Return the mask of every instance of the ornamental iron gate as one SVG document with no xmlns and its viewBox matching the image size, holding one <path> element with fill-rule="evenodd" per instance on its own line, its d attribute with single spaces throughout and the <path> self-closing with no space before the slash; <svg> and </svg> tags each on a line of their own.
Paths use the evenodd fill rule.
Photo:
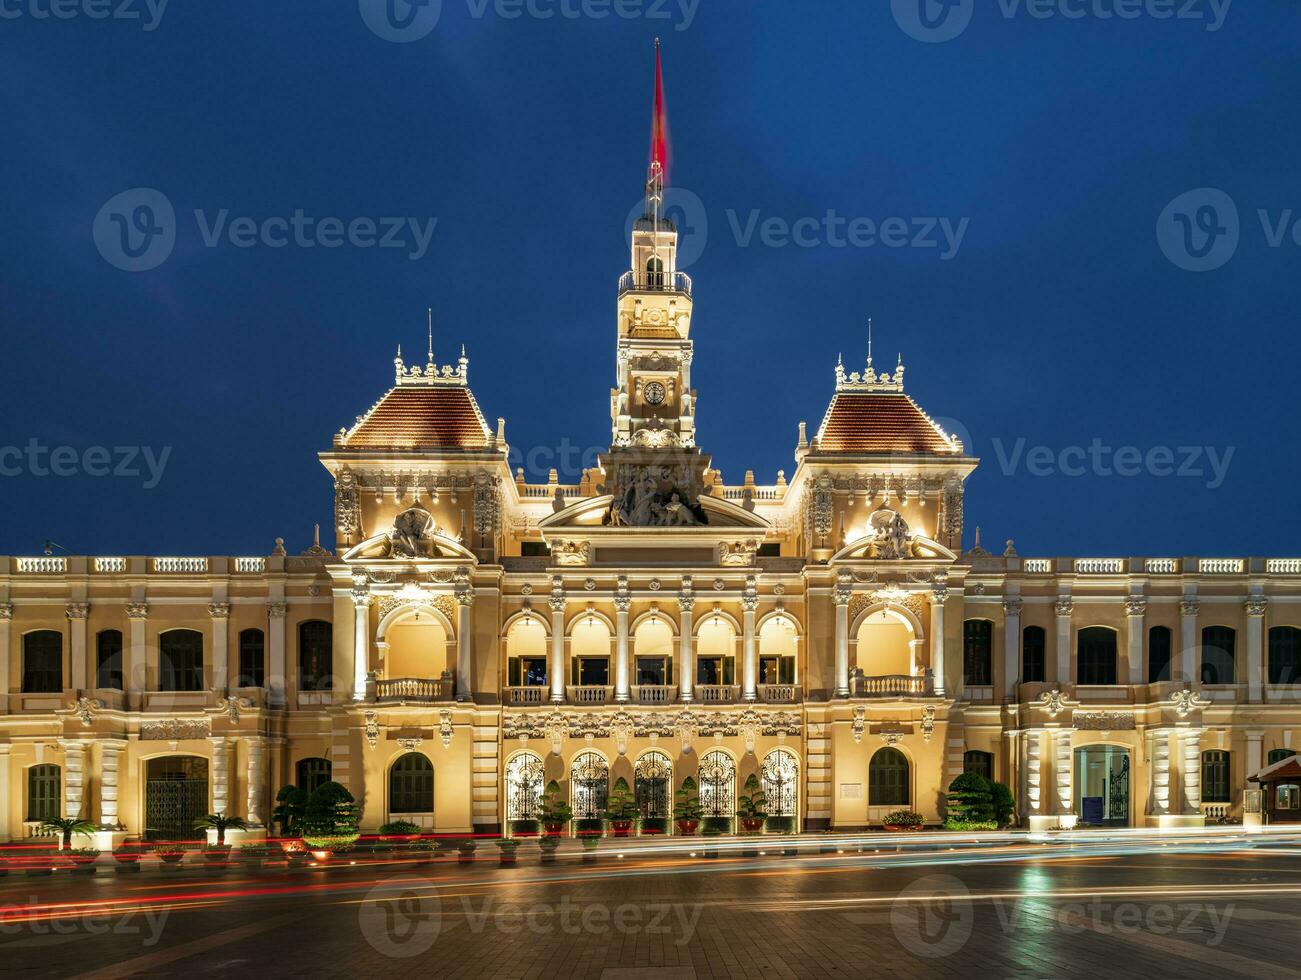
<svg viewBox="0 0 1301 980">
<path fill-rule="evenodd" d="M 604 817 L 608 800 L 609 772 L 607 762 L 597 753 L 588 751 L 576 757 L 571 767 L 572 805 L 575 819 L 592 819 Z"/>
<path fill-rule="evenodd" d="M 733 817 L 735 812 L 736 786 L 736 767 L 731 757 L 721 750 L 715 750 L 705 754 L 700 761 L 700 801 L 704 815 L 708 817 Z"/>
<path fill-rule="evenodd" d="M 669 789 L 672 778 L 672 761 L 666 754 L 656 751 L 651 751 L 644 754 L 637 762 L 635 769 L 635 792 L 637 808 L 642 819 L 665 819 L 670 816 Z"/>
<path fill-rule="evenodd" d="M 761 774 L 762 786 L 766 801 L 766 809 L 769 816 L 782 817 L 793 817 L 797 815 L 798 762 L 794 753 L 787 749 L 778 748 L 768 753 L 761 766 Z"/>
<path fill-rule="evenodd" d="M 505 776 L 507 800 L 507 821 L 537 819 L 543 794 L 544 764 L 541 758 L 531 753 L 520 753 L 507 764 Z"/>
<path fill-rule="evenodd" d="M 165 757 L 151 760 L 147 763 L 145 797 L 145 837 L 151 840 L 172 840 L 191 839 L 196 835 L 195 822 L 208 814 L 208 768 L 206 760 L 195 757 Z"/>
</svg>

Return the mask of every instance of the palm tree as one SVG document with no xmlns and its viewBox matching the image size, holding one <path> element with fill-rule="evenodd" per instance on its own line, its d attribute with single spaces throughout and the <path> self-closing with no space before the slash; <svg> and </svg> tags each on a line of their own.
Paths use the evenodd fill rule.
<svg viewBox="0 0 1301 980">
<path fill-rule="evenodd" d="M 78 818 L 53 818 L 43 821 L 39 828 L 41 832 L 45 832 L 59 834 L 62 839 L 62 849 L 67 850 L 71 848 L 71 842 L 73 835 L 90 836 L 96 832 L 97 828 L 92 822 Z"/>
<path fill-rule="evenodd" d="M 215 830 L 217 835 L 216 845 L 220 847 L 225 845 L 225 835 L 227 830 L 247 830 L 248 826 L 242 818 L 213 813 L 195 821 L 194 826 L 195 830 Z"/>
</svg>

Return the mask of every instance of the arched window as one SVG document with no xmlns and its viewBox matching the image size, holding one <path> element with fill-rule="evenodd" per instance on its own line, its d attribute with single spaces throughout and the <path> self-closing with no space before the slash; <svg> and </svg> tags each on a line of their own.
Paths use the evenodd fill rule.
<svg viewBox="0 0 1301 980">
<path fill-rule="evenodd" d="M 963 638 L 963 672 L 964 684 L 968 686 L 992 686 L 992 646 L 993 624 L 986 620 L 968 620 L 964 623 Z"/>
<path fill-rule="evenodd" d="M 1109 628 L 1096 626 L 1079 629 L 1077 640 L 1077 682 L 1082 685 L 1113 685 L 1117 683 L 1117 632 Z"/>
<path fill-rule="evenodd" d="M 237 687 L 260 688 L 265 685 L 265 638 L 262 629 L 250 628 L 241 631 L 238 638 L 239 658 L 239 671 L 237 681 Z"/>
<path fill-rule="evenodd" d="M 96 638 L 96 687 L 100 689 L 123 690 L 124 686 L 123 657 L 123 634 L 117 629 L 107 629 L 99 632 Z"/>
<path fill-rule="evenodd" d="M 759 632 L 759 684 L 795 684 L 797 640 L 795 622 L 784 615 L 768 619 Z"/>
<path fill-rule="evenodd" d="M 1285 760 L 1297 754 L 1295 750 L 1284 748 L 1277 748 L 1269 751 L 1267 757 L 1267 765 L 1272 765 Z"/>
<path fill-rule="evenodd" d="M 883 747 L 874 754 L 869 764 L 869 806 L 911 806 L 910 765 L 905 755 L 895 747 Z"/>
<path fill-rule="evenodd" d="M 646 279 L 648 288 L 660 288 L 664 285 L 663 263 L 661 259 L 657 256 L 651 256 L 646 263 Z"/>
<path fill-rule="evenodd" d="M 521 752 L 508 761 L 505 770 L 507 822 L 536 819 L 540 808 L 544 786 L 543 782 L 545 770 L 543 760 L 532 752 Z"/>
<path fill-rule="evenodd" d="M 719 615 L 711 615 L 702 622 L 696 637 L 696 683 L 711 686 L 723 685 L 728 686 L 735 684 L 735 658 L 736 636 L 731 621 Z"/>
<path fill-rule="evenodd" d="M 434 770 L 431 762 L 425 755 L 415 752 L 407 752 L 391 766 L 389 778 L 389 814 L 427 814 L 434 812 Z"/>
<path fill-rule="evenodd" d="M 1270 684 L 1293 684 L 1301 682 L 1301 629 L 1290 626 L 1282 626 L 1269 629 L 1268 644 L 1268 675 Z"/>
<path fill-rule="evenodd" d="M 762 789 L 766 800 L 766 810 L 769 816 L 780 817 L 795 817 L 797 813 L 799 764 L 795 753 L 786 748 L 777 748 L 766 754 L 760 769 Z"/>
<path fill-rule="evenodd" d="M 721 750 L 714 750 L 704 754 L 700 759 L 699 778 L 700 801 L 704 817 L 730 817 L 735 814 L 736 794 L 736 764 L 727 753 Z"/>
<path fill-rule="evenodd" d="M 59 766 L 51 764 L 42 764 L 30 767 L 27 772 L 27 820 L 32 822 L 58 819 L 61 815 L 61 770 Z"/>
<path fill-rule="evenodd" d="M 332 780 L 332 764 L 330 760 L 318 757 L 310 757 L 299 760 L 296 765 L 296 786 L 309 795 L 322 785 Z"/>
<path fill-rule="evenodd" d="M 1201 679 L 1203 684 L 1231 684 L 1235 682 L 1235 657 L 1236 633 L 1232 628 L 1221 626 L 1207 626 L 1202 631 Z"/>
<path fill-rule="evenodd" d="M 548 683 L 547 670 L 547 651 L 548 637 L 541 619 L 531 615 L 515 621 L 506 638 L 507 662 L 508 666 L 507 681 L 509 686 L 545 687 Z"/>
<path fill-rule="evenodd" d="M 23 652 L 23 693 L 60 693 L 63 689 L 62 654 L 63 637 L 60 632 L 49 630 L 38 630 L 24 634 L 22 642 Z"/>
<path fill-rule="evenodd" d="M 634 655 L 635 684 L 641 686 L 664 686 L 673 684 L 672 670 L 673 664 L 673 630 L 663 616 L 653 616 L 642 622 L 636 631 L 634 642 Z"/>
<path fill-rule="evenodd" d="M 574 759 L 571 769 L 572 808 L 575 819 L 592 819 L 602 817 L 607 807 L 608 798 L 609 772 L 605 759 L 597 753 L 589 751 L 581 753 Z"/>
<path fill-rule="evenodd" d="M 571 657 L 571 683 L 576 686 L 608 686 L 610 682 L 610 631 L 604 620 L 591 614 L 582 618 L 573 628 L 570 641 Z"/>
<path fill-rule="evenodd" d="M 1202 801 L 1212 803 L 1231 803 L 1230 788 L 1230 753 L 1222 750 L 1211 750 L 1202 752 Z"/>
<path fill-rule="evenodd" d="M 1163 683 L 1172 680 L 1172 631 L 1166 626 L 1153 626 L 1148 633 L 1148 683 Z"/>
<path fill-rule="evenodd" d="M 645 753 L 638 759 L 635 768 L 635 795 L 637 808 L 642 819 L 667 819 L 671 814 L 672 761 L 668 755 L 659 751 L 653 750 Z"/>
<path fill-rule="evenodd" d="M 333 682 L 332 665 L 332 623 L 313 619 L 302 623 L 298 627 L 299 649 L 299 689 L 305 691 L 331 691 Z"/>
<path fill-rule="evenodd" d="M 1027 626 L 1023 629 L 1022 674 L 1022 681 L 1026 683 L 1041 683 L 1046 681 L 1046 633 L 1043 627 L 1035 626 Z"/>
<path fill-rule="evenodd" d="M 994 764 L 994 755 L 988 752 L 976 750 L 969 750 L 964 753 L 963 760 L 963 773 L 975 773 L 989 780 L 993 780 Z"/>
<path fill-rule="evenodd" d="M 195 630 L 177 629 L 161 633 L 159 637 L 159 691 L 187 692 L 204 690 L 203 675 L 203 634 Z"/>
</svg>

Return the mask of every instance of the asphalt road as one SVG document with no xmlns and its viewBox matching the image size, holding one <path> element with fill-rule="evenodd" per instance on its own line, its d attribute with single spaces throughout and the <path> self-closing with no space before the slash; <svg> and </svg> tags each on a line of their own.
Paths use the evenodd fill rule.
<svg viewBox="0 0 1301 980">
<path fill-rule="evenodd" d="M 563 845 L 557 864 L 542 866 L 533 843 L 524 843 L 518 867 L 498 867 L 495 848 L 483 845 L 474 864 L 331 862 L 327 867 L 210 873 L 201 868 L 122 875 L 104 867 L 95 876 L 0 877 L 0 970 L 47 976 L 342 976 L 674 980 L 721 977 L 1225 977 L 1301 976 L 1295 937 L 1301 918 L 1301 838 L 1229 835 L 1182 839 L 1075 835 L 1064 839 L 958 843 L 874 838 L 804 839 L 796 856 L 765 846 L 762 856 L 725 848 L 708 858 L 699 841 L 656 847 L 603 841 L 595 864 L 584 864 L 576 844 Z"/>
</svg>

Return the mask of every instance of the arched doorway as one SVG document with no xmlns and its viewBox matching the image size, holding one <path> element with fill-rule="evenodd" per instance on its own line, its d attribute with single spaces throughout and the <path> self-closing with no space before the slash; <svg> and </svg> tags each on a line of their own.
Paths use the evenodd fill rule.
<svg viewBox="0 0 1301 980">
<path fill-rule="evenodd" d="M 427 756 L 417 752 L 408 752 L 396 760 L 390 768 L 388 806 L 389 820 L 410 822 L 425 828 L 432 828 L 434 815 L 434 768 Z"/>
<path fill-rule="evenodd" d="M 874 754 L 869 764 L 869 808 L 903 808 L 911 806 L 911 790 L 910 767 L 908 759 L 899 749 L 887 746 L 880 749 Z"/>
<path fill-rule="evenodd" d="M 571 767 L 571 804 L 575 820 L 582 820 L 602 818 L 607 807 L 609 782 L 609 771 L 607 762 L 599 753 L 588 751 L 580 754 L 575 758 Z"/>
<path fill-rule="evenodd" d="M 766 802 L 766 809 L 769 817 L 779 818 L 784 822 L 788 822 L 794 827 L 798 812 L 798 784 L 799 764 L 795 753 L 786 748 L 777 748 L 766 754 L 760 769 L 762 788 Z"/>
<path fill-rule="evenodd" d="M 1131 762 L 1129 749 L 1118 745 L 1098 744 L 1075 749 L 1075 805 L 1080 825 L 1103 826 L 1128 826 L 1130 821 L 1130 795 Z"/>
<path fill-rule="evenodd" d="M 148 760 L 146 764 L 145 799 L 145 837 L 152 840 L 172 840 L 196 838 L 195 822 L 208 814 L 208 761 L 194 756 L 167 756 Z"/>
<path fill-rule="evenodd" d="M 635 794 L 637 809 L 642 820 L 664 820 L 666 828 L 671 812 L 672 761 L 668 755 L 656 750 L 645 752 L 637 761 L 635 771 Z"/>
<path fill-rule="evenodd" d="M 542 759 L 533 752 L 521 752 L 508 761 L 505 770 L 506 802 L 506 814 L 508 823 L 519 820 L 530 820 L 537 819 L 543 794 L 545 767 Z"/>
<path fill-rule="evenodd" d="M 700 759 L 699 779 L 700 801 L 704 817 L 729 818 L 735 816 L 736 794 L 736 766 L 734 760 L 723 750 L 714 750 L 704 754 Z"/>
</svg>

